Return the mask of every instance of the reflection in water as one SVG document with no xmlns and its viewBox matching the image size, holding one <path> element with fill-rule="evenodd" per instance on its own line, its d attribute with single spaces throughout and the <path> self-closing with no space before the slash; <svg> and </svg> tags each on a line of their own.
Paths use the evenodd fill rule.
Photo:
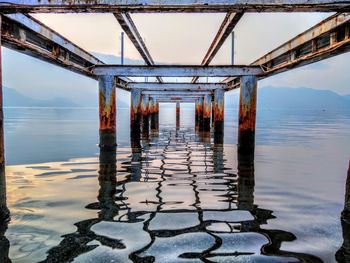
<svg viewBox="0 0 350 263">
<path fill-rule="evenodd" d="M 10 219 L 10 213 L 7 207 L 6 196 L 6 191 L 5 172 L 4 167 L 1 167 L 0 170 L 0 262 L 7 263 L 11 262 L 9 258 L 9 252 L 10 244 L 8 240 L 5 236 L 5 233 L 8 227 L 8 223 Z"/>
<path fill-rule="evenodd" d="M 341 248 L 337 251 L 336 256 L 336 260 L 341 263 L 349 263 L 350 261 L 350 162 L 349 160 L 349 165 L 346 184 L 345 199 L 344 209 L 341 215 L 341 222 L 343 234 L 343 243 Z"/>
<path fill-rule="evenodd" d="M 238 155 L 238 174 L 233 173 L 231 168 L 226 166 L 225 152 L 222 144 L 211 144 L 209 133 L 199 133 L 195 135 L 189 130 L 168 130 L 161 130 L 159 136 L 153 135 L 140 141 L 131 137 L 132 148 L 130 157 L 126 159 L 116 168 L 116 152 L 109 149 L 101 149 L 98 181 L 100 186 L 97 201 L 86 206 L 86 209 L 98 211 L 96 217 L 75 223 L 77 230 L 73 233 L 65 235 L 60 243 L 48 251 L 47 257 L 43 262 L 111 262 L 185 262 L 233 262 L 237 260 L 275 262 L 322 262 L 318 258 L 311 255 L 281 250 L 282 243 L 295 240 L 295 236 L 291 233 L 281 230 L 264 229 L 263 225 L 273 218 L 272 211 L 259 208 L 254 202 L 254 154 Z"/>
</svg>

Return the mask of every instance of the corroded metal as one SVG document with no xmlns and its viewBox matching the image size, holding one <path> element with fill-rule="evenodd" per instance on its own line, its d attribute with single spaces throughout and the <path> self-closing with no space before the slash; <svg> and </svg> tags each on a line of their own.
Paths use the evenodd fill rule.
<svg viewBox="0 0 350 263">
<path fill-rule="evenodd" d="M 215 36 L 213 41 L 210 46 L 203 60 L 202 59 L 201 65 L 206 66 L 204 65 L 209 65 L 210 63 L 213 59 L 222 46 L 225 41 L 242 17 L 243 16 L 243 12 L 233 13 L 235 12 L 228 12 L 225 17 L 219 29 L 219 30 Z M 192 83 L 195 83 L 198 79 L 200 77 L 195 77 L 192 79 Z"/>
<path fill-rule="evenodd" d="M 2 12 L 20 12 L 57 13 L 102 12 L 106 13 L 115 12 L 131 12 L 135 13 L 139 12 L 143 13 L 154 12 L 213 12 L 282 12 L 345 12 L 350 11 L 349 0 L 278 0 L 213 0 L 155 0 L 97 0 L 93 1 L 89 0 L 58 0 L 54 1 L 48 0 L 3 0 L 1 6 Z"/>
<path fill-rule="evenodd" d="M 158 113 L 157 104 L 156 100 L 152 97 L 150 97 L 149 100 L 149 111 L 150 115 L 151 131 L 154 132 L 158 130 Z"/>
<path fill-rule="evenodd" d="M 239 106 L 239 113 L 238 122 L 239 120 L 238 129 L 238 149 L 242 151 L 249 151 L 254 149 L 255 143 L 255 136 L 256 114 L 257 87 L 257 78 L 254 76 L 245 76 L 241 78 L 240 88 L 241 87 L 240 93 Z"/>
<path fill-rule="evenodd" d="M 141 107 L 142 125 L 142 132 L 143 136 L 147 135 L 148 137 L 149 131 L 149 95 L 142 95 L 141 98 Z"/>
<path fill-rule="evenodd" d="M 141 91 L 139 90 L 132 90 L 131 93 L 130 113 L 130 126 L 131 136 L 140 136 L 141 115 Z"/>
<path fill-rule="evenodd" d="M 198 128 L 198 130 L 203 130 L 203 104 L 204 100 L 203 97 L 201 97 L 197 99 L 196 108 L 196 110 L 198 118 L 198 122 L 196 128 Z"/>
<path fill-rule="evenodd" d="M 131 41 L 139 53 L 146 63 L 148 65 L 154 65 L 154 62 L 146 46 L 144 41 L 141 36 L 138 30 L 131 17 L 128 13 L 114 13 L 114 15 L 122 28 L 128 36 Z M 161 78 L 162 77 L 157 77 L 157 78 L 159 82 L 163 82 Z"/>
<path fill-rule="evenodd" d="M 216 141 L 216 143 L 223 143 L 224 131 L 224 119 L 225 93 L 222 89 L 218 89 L 214 91 L 213 112 L 213 117 L 214 137 L 214 141 Z"/>
<path fill-rule="evenodd" d="M 211 109 L 211 95 L 205 95 L 203 98 L 203 130 L 208 131 L 210 131 Z"/>
<path fill-rule="evenodd" d="M 234 65 L 216 66 L 209 66 L 187 65 L 159 65 L 155 66 L 125 65 L 96 65 L 93 69 L 93 73 L 97 75 L 114 75 L 119 76 L 142 77 L 155 77 L 159 76 L 168 77 L 191 77 L 195 76 L 216 77 L 240 76 L 249 75 L 260 75 L 265 74 L 259 66 Z"/>
<path fill-rule="evenodd" d="M 99 127 L 100 131 L 100 148 L 109 147 L 114 147 L 116 144 L 116 81 L 114 76 L 105 75 L 107 76 L 99 76 L 99 117 L 100 123 Z"/>
</svg>

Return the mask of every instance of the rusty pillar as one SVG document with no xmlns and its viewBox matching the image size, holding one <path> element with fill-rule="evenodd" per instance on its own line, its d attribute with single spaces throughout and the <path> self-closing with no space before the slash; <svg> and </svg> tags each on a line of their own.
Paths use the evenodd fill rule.
<svg viewBox="0 0 350 263">
<path fill-rule="evenodd" d="M 156 127 L 157 132 L 159 129 L 159 103 L 158 101 L 156 102 L 155 113 Z"/>
<path fill-rule="evenodd" d="M 116 81 L 114 76 L 109 75 L 99 76 L 99 110 L 100 130 L 99 128 L 100 134 L 100 148 L 111 148 L 115 149 L 116 145 Z"/>
<path fill-rule="evenodd" d="M 157 103 L 155 99 L 154 98 L 150 98 L 149 101 L 149 109 L 150 119 L 151 130 L 152 132 L 156 132 L 158 130 L 157 117 Z"/>
<path fill-rule="evenodd" d="M 213 117 L 214 137 L 214 142 L 218 144 L 223 143 L 224 137 L 224 107 L 225 91 L 222 89 L 217 89 L 214 91 L 214 95 L 213 110 L 212 108 L 213 113 Z"/>
<path fill-rule="evenodd" d="M 141 100 L 141 106 L 142 124 L 142 133 L 143 137 L 148 137 L 149 133 L 149 95 L 142 95 Z"/>
<path fill-rule="evenodd" d="M 350 262 L 350 159 L 348 168 L 346 184 L 345 190 L 345 194 L 344 209 L 341 215 L 341 222 L 343 238 L 343 243 L 341 247 L 336 253 L 335 257 L 338 263 L 339 262 Z"/>
<path fill-rule="evenodd" d="M 195 129 L 197 130 L 199 127 L 199 114 L 198 109 L 199 99 L 196 99 L 195 102 Z"/>
<path fill-rule="evenodd" d="M 131 91 L 131 95 L 130 114 L 130 127 L 131 137 L 135 137 L 133 136 L 139 137 L 140 135 L 141 112 L 141 91 L 136 89 Z"/>
<path fill-rule="evenodd" d="M 239 112 L 238 146 L 238 151 L 249 152 L 254 151 L 255 143 L 255 136 L 256 114 L 257 86 L 257 78 L 254 76 L 242 76 L 240 82 L 240 91 L 239 108 Z"/>
<path fill-rule="evenodd" d="M 205 95 L 203 101 L 203 130 L 206 131 L 210 131 L 210 127 L 211 111 L 211 95 L 207 94 L 209 95 Z"/>
<path fill-rule="evenodd" d="M 201 131 L 203 130 L 203 104 L 204 100 L 202 96 L 201 98 L 198 98 L 197 108 L 198 120 L 198 130 Z"/>
<path fill-rule="evenodd" d="M 176 102 L 176 129 L 178 130 L 180 127 L 180 102 Z"/>
</svg>

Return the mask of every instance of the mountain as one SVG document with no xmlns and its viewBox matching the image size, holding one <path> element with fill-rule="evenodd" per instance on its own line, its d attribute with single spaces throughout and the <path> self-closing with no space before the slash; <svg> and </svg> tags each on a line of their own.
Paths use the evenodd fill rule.
<svg viewBox="0 0 350 263">
<path fill-rule="evenodd" d="M 79 105 L 66 98 L 58 97 L 46 100 L 40 100 L 28 97 L 28 96 L 23 95 L 14 89 L 3 87 L 4 106 L 7 107 L 78 107 Z"/>
<path fill-rule="evenodd" d="M 350 110 L 350 96 L 342 96 L 330 90 L 318 90 L 310 88 L 300 87 L 302 88 L 274 87 L 262 87 L 258 89 L 258 100 L 257 107 L 267 109 L 271 108 L 310 109 L 333 110 Z M 238 92 L 229 94 L 230 98 L 226 100 L 226 107 L 237 107 L 238 101 Z"/>
</svg>

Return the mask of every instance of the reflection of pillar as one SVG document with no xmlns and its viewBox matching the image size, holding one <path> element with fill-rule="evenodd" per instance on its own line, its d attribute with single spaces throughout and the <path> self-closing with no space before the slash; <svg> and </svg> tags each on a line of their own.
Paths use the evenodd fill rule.
<svg viewBox="0 0 350 263">
<path fill-rule="evenodd" d="M 254 150 L 255 144 L 255 135 L 256 113 L 257 87 L 257 78 L 254 76 L 241 76 L 240 90 L 239 111 L 239 118 L 238 143 L 238 147 L 239 151 L 250 151 Z"/>
<path fill-rule="evenodd" d="M 114 150 L 100 148 L 100 155 L 99 162 L 100 160 L 99 179 L 98 177 L 100 188 L 98 196 L 98 199 L 100 206 L 99 218 L 108 221 L 112 221 L 114 217 L 118 214 L 118 208 L 115 202 L 116 187 L 117 183 L 116 176 L 117 171 L 116 170 L 116 151 Z"/>
<path fill-rule="evenodd" d="M 154 132 L 158 130 L 157 117 L 157 103 L 155 99 L 151 97 L 150 96 L 149 103 L 149 108 L 151 131 Z"/>
<path fill-rule="evenodd" d="M 136 136 L 139 136 L 140 131 L 141 115 L 141 91 L 139 90 L 132 90 L 131 92 L 131 96 L 130 115 L 130 123 L 131 126 L 130 129 L 132 137 L 135 133 Z"/>
<path fill-rule="evenodd" d="M 211 109 L 211 96 L 212 95 L 208 94 L 204 96 L 203 105 L 203 130 L 208 131 L 210 131 L 210 127 Z"/>
<path fill-rule="evenodd" d="M 178 130 L 180 127 L 180 102 L 176 102 L 176 129 Z"/>
<path fill-rule="evenodd" d="M 254 206 L 254 188 L 255 184 L 254 171 L 254 154 L 245 154 L 238 152 L 238 188 L 237 205 L 238 209 L 247 210 L 251 211 Z"/>
<path fill-rule="evenodd" d="M 224 170 L 225 165 L 224 162 L 224 151 L 223 144 L 216 144 L 214 141 L 213 152 L 213 163 L 214 173 L 222 173 Z"/>
<path fill-rule="evenodd" d="M 225 91 L 222 89 L 216 89 L 214 92 L 213 114 L 214 137 L 214 142 L 217 143 L 223 143 L 224 135 L 224 105 Z"/>
<path fill-rule="evenodd" d="M 149 95 L 142 95 L 141 101 L 141 105 L 142 123 L 142 134 L 147 137 L 149 133 Z"/>
<path fill-rule="evenodd" d="M 342 263 L 346 263 L 350 262 L 350 160 L 348 170 L 346 185 L 345 198 L 344 209 L 341 216 L 341 221 L 343 236 L 343 242 L 342 246 L 337 252 L 335 256 L 337 261 Z"/>
<path fill-rule="evenodd" d="M 99 109 L 100 131 L 100 147 L 108 147 L 106 148 L 112 147 L 112 148 L 116 146 L 116 84 L 115 77 L 109 75 L 99 76 Z"/>
</svg>

